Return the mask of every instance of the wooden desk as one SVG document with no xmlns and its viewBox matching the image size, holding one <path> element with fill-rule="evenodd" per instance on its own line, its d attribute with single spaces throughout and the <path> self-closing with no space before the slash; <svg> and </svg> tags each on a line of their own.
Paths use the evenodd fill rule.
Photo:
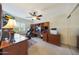
<svg viewBox="0 0 79 59">
<path fill-rule="evenodd" d="M 3 55 L 27 55 L 28 53 L 28 44 L 27 40 L 26 40 L 19 42 L 8 46 L 6 47 L 1 47 L 0 50 L 0 54 Z"/>
</svg>

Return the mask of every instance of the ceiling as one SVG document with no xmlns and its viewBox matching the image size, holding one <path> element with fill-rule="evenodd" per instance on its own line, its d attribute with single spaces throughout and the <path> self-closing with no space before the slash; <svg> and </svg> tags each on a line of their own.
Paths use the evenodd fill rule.
<svg viewBox="0 0 79 59">
<path fill-rule="evenodd" d="M 52 17 L 52 18 L 59 15 L 63 14 L 67 14 L 68 15 L 74 7 L 76 4 L 72 3 L 3 3 L 2 6 L 3 10 L 11 14 L 22 18 L 26 18 L 26 17 L 30 16 L 29 13 L 29 12 L 34 11 L 32 10 L 38 11 L 39 14 L 43 14 L 44 18 L 48 18 Z"/>
</svg>

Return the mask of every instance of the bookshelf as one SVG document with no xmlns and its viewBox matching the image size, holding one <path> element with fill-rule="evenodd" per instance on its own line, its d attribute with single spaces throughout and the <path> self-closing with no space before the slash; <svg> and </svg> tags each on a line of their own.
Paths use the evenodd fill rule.
<svg viewBox="0 0 79 59">
<path fill-rule="evenodd" d="M 42 22 L 44 23 L 32 24 L 31 23 L 32 30 L 33 28 L 32 34 L 33 32 L 33 36 L 38 35 L 40 34 L 36 31 L 36 27 L 38 26 L 42 29 L 40 29 L 40 32 L 43 36 L 43 33 L 46 33 L 44 32 L 49 33 L 49 22 Z"/>
</svg>

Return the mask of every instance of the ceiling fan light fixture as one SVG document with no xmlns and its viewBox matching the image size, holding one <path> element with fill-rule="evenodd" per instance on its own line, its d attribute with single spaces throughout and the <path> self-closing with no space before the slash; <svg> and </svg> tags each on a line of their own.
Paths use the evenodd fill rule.
<svg viewBox="0 0 79 59">
<path fill-rule="evenodd" d="M 37 17 L 35 16 L 31 19 L 36 20 L 37 20 Z"/>
</svg>

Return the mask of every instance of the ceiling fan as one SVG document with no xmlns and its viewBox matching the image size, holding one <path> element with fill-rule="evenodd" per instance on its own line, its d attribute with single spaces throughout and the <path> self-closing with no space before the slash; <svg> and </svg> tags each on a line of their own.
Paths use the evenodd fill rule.
<svg viewBox="0 0 79 59">
<path fill-rule="evenodd" d="M 37 15 L 37 12 L 33 11 L 35 12 L 29 12 L 29 14 L 33 17 L 25 17 L 27 18 L 31 18 L 33 20 L 41 20 L 42 15 L 40 14 L 41 15 Z"/>
<path fill-rule="evenodd" d="M 76 5 L 67 17 L 67 19 L 69 19 L 74 11 L 79 7 L 79 4 L 76 4 Z"/>
</svg>

